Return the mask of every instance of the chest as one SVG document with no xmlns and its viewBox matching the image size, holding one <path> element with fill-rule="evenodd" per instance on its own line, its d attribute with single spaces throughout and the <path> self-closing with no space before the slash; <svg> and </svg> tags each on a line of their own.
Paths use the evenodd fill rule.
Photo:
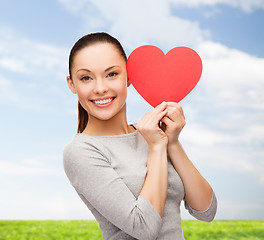
<svg viewBox="0 0 264 240">
<path fill-rule="evenodd" d="M 119 151 L 116 151 L 111 154 L 111 165 L 133 194 L 136 197 L 138 197 L 144 183 L 147 170 L 148 149 L 148 145 L 144 146 L 144 142 L 137 146 L 134 146 L 120 143 L 120 148 L 122 148 L 123 152 Z"/>
<path fill-rule="evenodd" d="M 148 149 L 147 143 L 142 140 L 139 144 L 135 145 L 128 145 L 125 143 L 120 143 L 120 151 L 115 151 L 111 153 L 111 165 L 133 194 L 137 198 L 140 193 L 145 180 L 146 175 L 147 171 Z M 168 161 L 168 197 L 174 199 L 175 202 L 180 203 L 184 196 L 184 189 L 183 184 L 180 177 L 174 167 L 169 158 Z"/>
</svg>

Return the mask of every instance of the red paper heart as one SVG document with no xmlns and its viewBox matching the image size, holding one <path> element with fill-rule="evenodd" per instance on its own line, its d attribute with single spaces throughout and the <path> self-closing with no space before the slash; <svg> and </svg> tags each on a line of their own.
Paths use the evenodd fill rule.
<svg viewBox="0 0 264 240">
<path fill-rule="evenodd" d="M 170 102 L 168 101 L 178 102 L 191 92 L 198 82 L 201 76 L 202 70 L 202 61 L 198 54 L 192 49 L 185 47 L 177 47 L 170 50 L 166 55 L 157 47 L 149 45 L 145 45 L 135 49 L 130 55 L 127 62 L 127 71 L 129 79 L 138 92 L 148 103 L 154 107 L 164 101 Z"/>
</svg>

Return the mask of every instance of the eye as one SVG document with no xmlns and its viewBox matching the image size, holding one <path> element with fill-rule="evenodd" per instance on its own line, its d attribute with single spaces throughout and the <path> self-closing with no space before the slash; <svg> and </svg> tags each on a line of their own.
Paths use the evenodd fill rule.
<svg viewBox="0 0 264 240">
<path fill-rule="evenodd" d="M 84 76 L 79 79 L 82 81 L 87 81 L 92 79 L 92 78 L 88 76 Z"/>
<path fill-rule="evenodd" d="M 117 75 L 119 74 L 116 72 L 111 72 L 106 76 L 111 78 Z"/>
</svg>

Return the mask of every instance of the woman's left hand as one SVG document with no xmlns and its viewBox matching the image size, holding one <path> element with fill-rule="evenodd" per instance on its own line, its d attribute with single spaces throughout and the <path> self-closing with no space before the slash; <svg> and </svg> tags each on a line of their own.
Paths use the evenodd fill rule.
<svg viewBox="0 0 264 240">
<path fill-rule="evenodd" d="M 175 102 L 167 102 L 167 106 L 168 112 L 165 117 L 161 120 L 162 124 L 161 127 L 168 137 L 168 146 L 173 144 L 178 143 L 179 135 L 181 131 L 185 125 L 186 124 L 185 119 L 185 118 L 182 107 L 177 103 Z"/>
</svg>

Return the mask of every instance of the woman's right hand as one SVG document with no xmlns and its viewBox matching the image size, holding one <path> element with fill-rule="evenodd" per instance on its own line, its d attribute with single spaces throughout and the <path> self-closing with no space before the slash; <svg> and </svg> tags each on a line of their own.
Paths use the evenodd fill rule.
<svg viewBox="0 0 264 240">
<path fill-rule="evenodd" d="M 147 141 L 150 150 L 157 147 L 166 147 L 168 143 L 168 138 L 166 134 L 164 132 L 159 126 L 159 124 L 163 117 L 165 117 L 167 113 L 167 105 L 165 101 L 157 106 L 152 110 L 144 115 L 143 117 L 137 125 L 137 129 L 145 139 Z"/>
</svg>

